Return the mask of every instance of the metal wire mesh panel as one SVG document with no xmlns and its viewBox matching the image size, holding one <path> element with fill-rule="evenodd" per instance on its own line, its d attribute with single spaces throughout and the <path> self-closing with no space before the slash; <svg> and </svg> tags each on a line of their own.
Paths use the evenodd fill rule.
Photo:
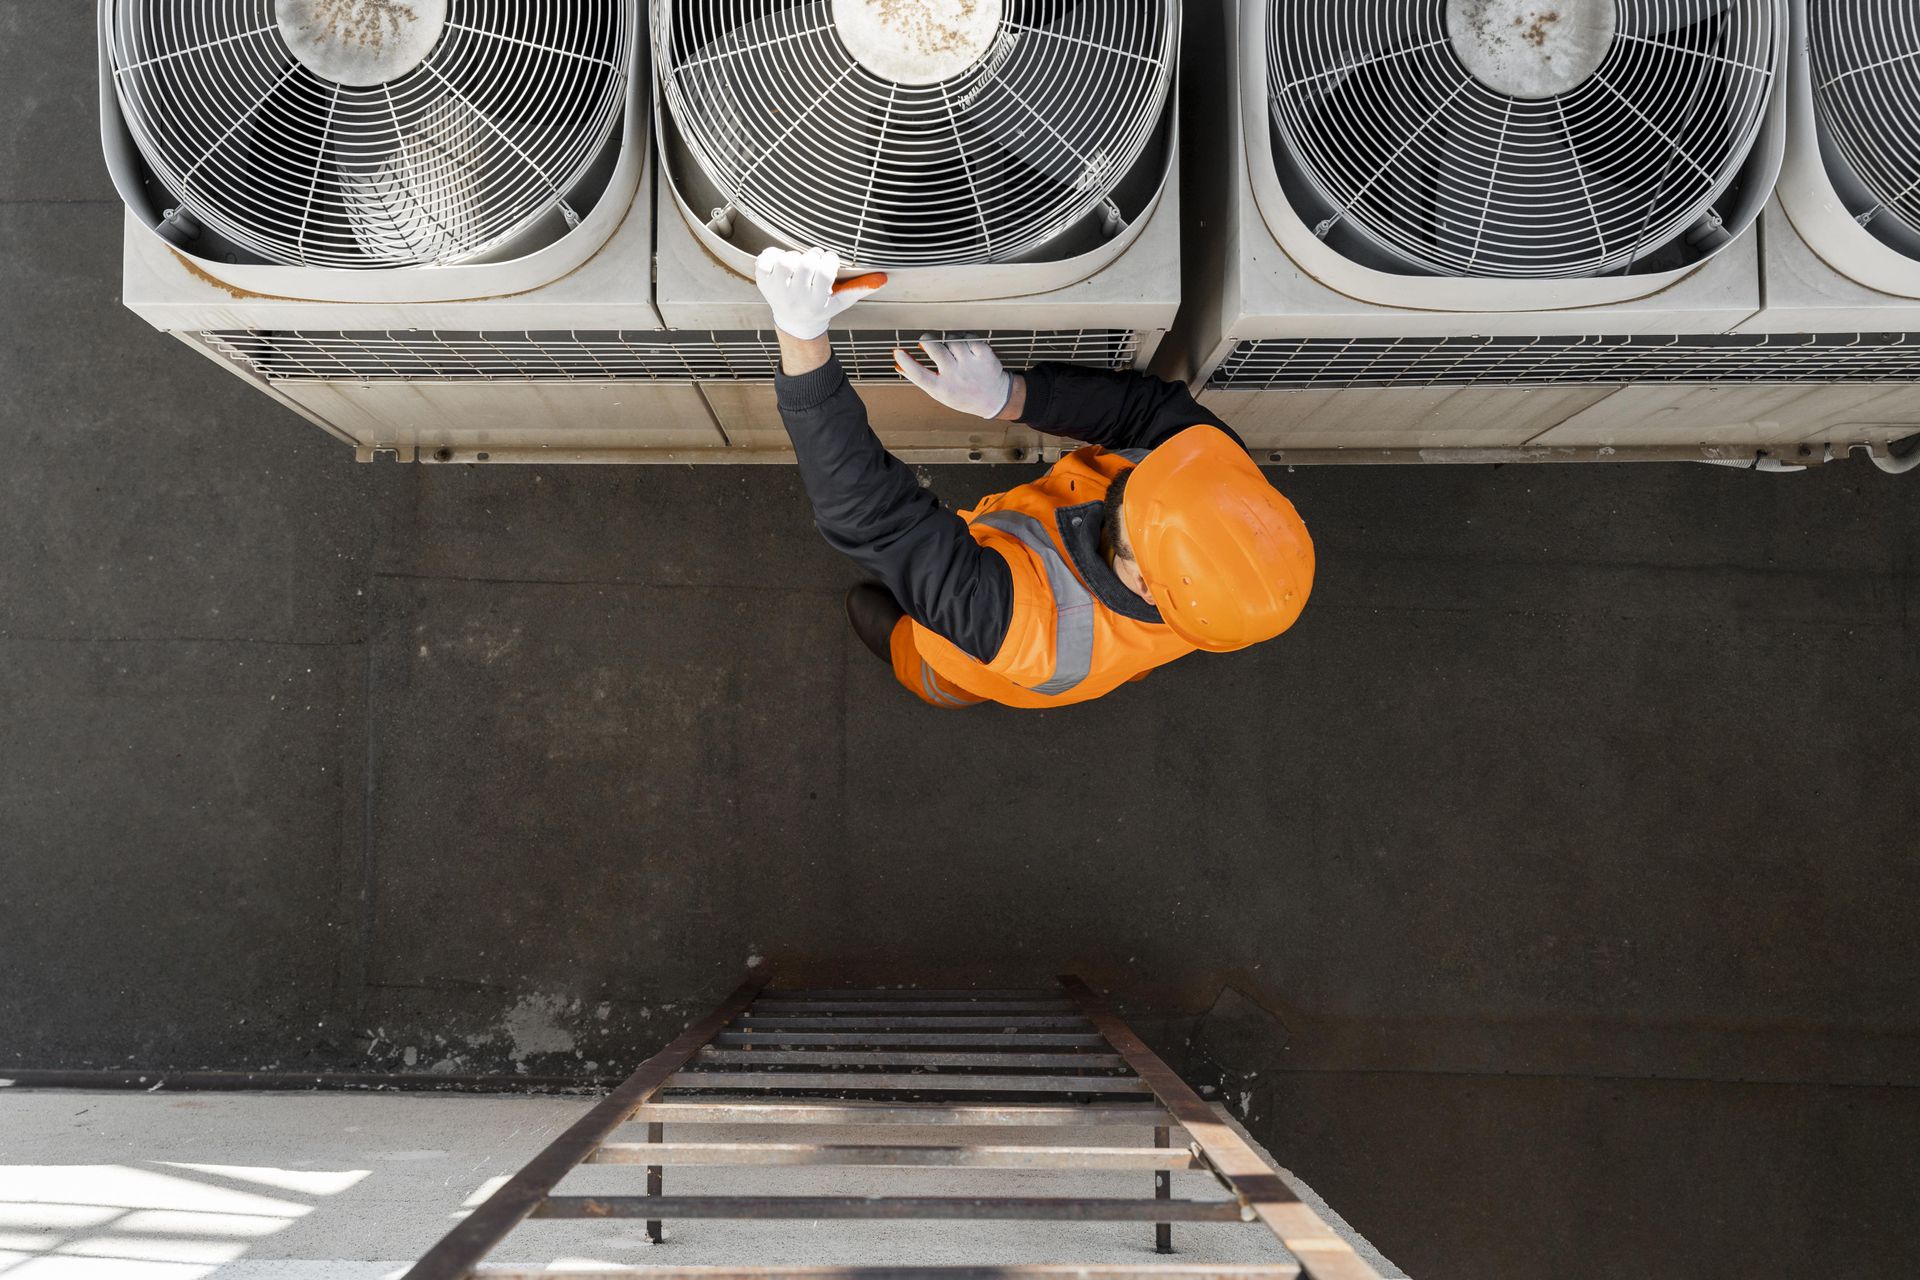
<svg viewBox="0 0 1920 1280">
<path fill-rule="evenodd" d="M 1209 381 L 1210 388 L 1226 390 L 1379 388 L 1466 385 L 1614 384 L 1712 384 L 1920 382 L 1920 334 L 1833 334 L 1508 338 L 1271 339 L 1239 342 Z"/>
<path fill-rule="evenodd" d="M 1329 6 L 1319 0 L 1268 0 L 1268 94 L 1279 159 L 1321 237 L 1394 270 L 1450 275 L 1559 278 L 1622 271 L 1713 217 L 1709 210 L 1734 182 L 1762 126 L 1785 16 L 1781 0 L 1363 0 Z"/>
<path fill-rule="evenodd" d="M 939 265 L 1018 259 L 1091 214 L 1143 153 L 1161 119 L 1172 72 L 1178 13 L 1174 0 L 660 0 L 653 7 L 654 41 L 665 101 L 690 153 L 734 208 L 795 245 L 820 245 L 867 266 Z"/>
<path fill-rule="evenodd" d="M 1841 153 L 1866 188 L 1870 204 L 1856 216 L 1863 225 L 1888 216 L 1902 224 L 1909 238 L 1920 236 L 1920 3 L 1915 0 L 1808 0 L 1809 52 L 1816 114 L 1824 138 Z"/>
<path fill-rule="evenodd" d="M 447 263 L 482 255 L 559 206 L 611 135 L 624 107 L 633 19 L 631 0 L 113 0 L 107 35 L 115 85 L 127 124 L 155 174 L 191 216 L 271 263 L 350 268 Z"/>
<path fill-rule="evenodd" d="M 222 354 L 274 382 L 393 382 L 526 383 L 644 381 L 771 381 L 778 358 L 777 337 L 770 331 L 624 332 L 283 332 L 242 330 L 203 332 L 200 336 Z M 1132 365 L 1139 339 L 1133 330 L 1085 330 L 1061 331 L 989 331 L 980 334 L 1011 368 L 1049 360 L 1116 369 Z M 891 353 L 896 345 L 913 349 L 921 332 L 883 330 L 833 334 L 833 348 L 852 379 L 866 381 L 900 381 Z"/>
</svg>

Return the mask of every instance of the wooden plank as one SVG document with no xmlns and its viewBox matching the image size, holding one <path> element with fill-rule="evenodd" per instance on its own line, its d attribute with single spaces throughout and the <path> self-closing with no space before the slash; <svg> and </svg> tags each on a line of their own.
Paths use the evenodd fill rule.
<svg viewBox="0 0 1920 1280">
<path fill-rule="evenodd" d="M 692 1025 L 559 1135 L 469 1215 L 446 1234 L 404 1274 L 403 1280 L 463 1280 L 515 1227 L 545 1201 L 554 1186 L 593 1152 L 730 1020 L 753 1002 L 769 977 L 765 969 L 756 969 L 714 1012 Z"/>
<path fill-rule="evenodd" d="M 873 999 L 878 1000 L 923 999 L 1035 999 L 1058 1000 L 1065 994 L 1057 987 L 1052 988 L 943 989 L 895 988 L 824 989 L 768 989 L 763 992 L 762 1000 L 786 999 L 839 1000 Z"/>
<path fill-rule="evenodd" d="M 941 1030 L 979 1027 L 1017 1032 L 1027 1028 L 1087 1029 L 1088 1024 L 1082 1016 L 1071 1014 L 1026 1015 L 1009 1013 L 1004 1015 L 908 1015 L 870 1018 L 829 1014 L 776 1017 L 743 1017 L 728 1029 L 805 1031 L 858 1030 L 885 1031 L 911 1029 Z"/>
<path fill-rule="evenodd" d="M 1208 1165 L 1231 1187 L 1250 1213 L 1258 1217 L 1300 1262 L 1306 1280 L 1382 1280 L 1380 1273 L 1293 1191 L 1232 1127 L 1225 1122 L 1079 979 L 1067 975 L 1060 980 L 1101 1033 L 1194 1140 Z"/>
<path fill-rule="evenodd" d="M 1040 1127 L 1152 1127 L 1174 1123 L 1166 1111 L 1157 1105 L 1125 1104 L 943 1103 L 939 1102 L 883 1103 L 855 1100 L 754 1100 L 649 1101 L 635 1113 L 633 1120 L 674 1124 L 795 1124 L 825 1126 L 881 1125 L 902 1126 Z"/>
<path fill-rule="evenodd" d="M 1046 1197 L 691 1196 L 551 1196 L 531 1216 L 546 1219 L 612 1219 L 657 1218 L 665 1221 L 695 1219 L 764 1220 L 986 1221 L 991 1220 L 1154 1222 L 1158 1221 L 1239 1222 L 1250 1220 L 1242 1206 L 1231 1200 L 1211 1201 Z"/>
<path fill-rule="evenodd" d="M 601 1265 L 593 1267 L 535 1268 L 490 1265 L 474 1273 L 485 1280 L 631 1280 L 634 1276 L 656 1280 L 1298 1280 L 1299 1268 L 1291 1263 L 1276 1262 L 1260 1264 L 1150 1263 L 1084 1264 L 1012 1264 L 1000 1266 L 709 1266 Z"/>
<path fill-rule="evenodd" d="M 669 1077 L 664 1086 L 675 1089 L 817 1090 L 890 1091 L 1102 1093 L 1145 1094 L 1152 1092 L 1144 1081 L 1130 1076 L 1081 1076 L 1058 1074 L 1014 1075 L 1002 1074 L 766 1071 L 762 1072 L 706 1071 L 681 1070 Z"/>
<path fill-rule="evenodd" d="M 1065 999 L 1009 1001 L 946 999 L 865 1000 L 861 1001 L 807 1000 L 785 1000 L 762 997 L 749 1012 L 752 1017 L 832 1013 L 868 1013 L 876 1015 L 899 1013 L 952 1014 L 979 1013 L 1030 1013 L 1075 1012 L 1075 1006 Z"/>
<path fill-rule="evenodd" d="M 921 1031 L 865 1032 L 774 1031 L 757 1029 L 750 1031 L 723 1031 L 712 1042 L 715 1046 L 796 1045 L 883 1046 L 918 1047 L 973 1046 L 1019 1049 L 1030 1047 L 1069 1047 L 1106 1048 L 1106 1042 L 1096 1032 L 1056 1032 L 1024 1031 L 1014 1038 L 1002 1033 L 973 1031 L 953 1032 Z"/>
<path fill-rule="evenodd" d="M 931 1051 L 918 1049 L 872 1050 L 849 1049 L 751 1050 L 707 1048 L 702 1049 L 694 1061 L 698 1064 L 720 1063 L 728 1064 L 826 1066 L 835 1064 L 856 1065 L 890 1065 L 908 1067 L 947 1066 L 1033 1068 L 1121 1068 L 1125 1061 L 1114 1053 L 1007 1053 L 987 1051 Z"/>
<path fill-rule="evenodd" d="M 606 1142 L 594 1154 L 589 1162 L 659 1166 L 773 1166 L 956 1167 L 1007 1170 L 1046 1169 L 1087 1170 L 1196 1170 L 1204 1168 L 1189 1150 L 1151 1147 L 1112 1147 L 830 1144 L 806 1143 L 632 1143 Z"/>
</svg>

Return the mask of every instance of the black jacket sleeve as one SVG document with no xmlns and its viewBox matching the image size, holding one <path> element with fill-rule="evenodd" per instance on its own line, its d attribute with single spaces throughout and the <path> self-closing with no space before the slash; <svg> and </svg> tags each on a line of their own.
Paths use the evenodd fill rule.
<svg viewBox="0 0 1920 1280">
<path fill-rule="evenodd" d="M 1223 421 L 1195 401 L 1184 382 L 1171 382 L 1137 371 L 1110 371 L 1050 362 L 1036 365 L 1025 371 L 1026 399 L 1021 421 L 1041 432 L 1068 437 L 1111 450 L 1150 449 L 1190 426 L 1206 424 L 1220 428 L 1244 446 L 1244 442 Z"/>
<path fill-rule="evenodd" d="M 871 429 L 866 410 L 835 357 L 820 369 L 798 376 L 776 375 L 778 402 L 820 530 L 830 544 L 884 582 L 908 614 L 983 663 L 992 660 L 1003 642 L 1012 618 L 1013 577 L 1005 559 L 976 542 L 962 520 L 919 484 L 908 467 L 887 453 Z"/>
</svg>

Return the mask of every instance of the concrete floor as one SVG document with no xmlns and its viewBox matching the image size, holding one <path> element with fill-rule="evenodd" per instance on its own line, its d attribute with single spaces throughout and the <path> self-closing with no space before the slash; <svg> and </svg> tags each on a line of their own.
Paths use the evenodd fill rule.
<svg viewBox="0 0 1920 1280">
<path fill-rule="evenodd" d="M 238 1093 L 175 1095 L 0 1091 L 0 1274 L 12 1280 L 390 1280 L 573 1121 L 587 1104 L 565 1099 Z M 707 1266 L 985 1265 L 1058 1261 L 1121 1264 L 1153 1261 L 1153 1232 L 1148 1225 L 1058 1222 L 728 1222 L 670 1221 L 662 1246 L 649 1245 L 639 1221 L 526 1221 L 489 1257 L 493 1264 Z M 1105 1172 L 728 1167 L 667 1169 L 664 1190 L 671 1195 L 992 1195 L 1137 1198 L 1151 1193 L 1150 1174 Z M 1150 1146 L 1152 1129 L 1106 1126 L 1067 1129 L 673 1125 L 669 1141 Z M 1260 1224 L 1186 1223 L 1174 1226 L 1175 1263 L 1282 1263 L 1292 1258 Z M 563 1195 L 644 1194 L 644 1168 L 628 1164 L 580 1167 L 560 1184 Z M 1351 1231 L 1311 1190 L 1280 1169 L 1280 1175 L 1387 1277 L 1404 1275 Z M 1170 1190 L 1180 1200 L 1219 1201 L 1226 1193 L 1208 1174 L 1176 1171 Z M 618 1141 L 645 1141 L 637 1127 L 617 1133 Z"/>
<path fill-rule="evenodd" d="M 1259 651 L 1187 660 L 1094 706 L 1052 713 L 938 713 L 907 699 L 844 630 L 837 600 L 851 572 L 818 541 L 792 471 L 358 467 L 334 444 L 117 306 L 119 208 L 96 155 L 90 4 L 0 0 L 0 389 L 0 1067 L 215 1067 L 604 1074 L 627 1068 L 764 954 L 796 981 L 1024 984 L 1070 969 L 1120 992 L 1171 1054 L 1217 1076 L 1263 1138 L 1396 1260 L 1420 1277 L 1744 1276 L 1771 1269 L 1907 1278 L 1920 1260 L 1920 874 L 1913 779 L 1920 760 L 1920 477 L 1888 478 L 1857 462 L 1787 477 L 1692 467 L 1304 471 L 1278 477 L 1317 533 L 1321 579 L 1302 625 Z M 1020 482 L 1022 469 L 936 470 L 933 485 L 956 500 Z"/>
</svg>

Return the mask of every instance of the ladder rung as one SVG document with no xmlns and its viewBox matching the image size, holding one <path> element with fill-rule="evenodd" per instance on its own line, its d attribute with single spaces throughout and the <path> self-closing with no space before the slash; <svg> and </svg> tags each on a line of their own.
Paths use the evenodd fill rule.
<svg viewBox="0 0 1920 1280">
<path fill-rule="evenodd" d="M 730 1025 L 729 1030 L 755 1030 L 768 1029 L 794 1031 L 823 1030 L 870 1030 L 881 1031 L 917 1028 L 930 1029 L 981 1027 L 1015 1032 L 1023 1028 L 1070 1028 L 1084 1031 L 1091 1030 L 1091 1024 L 1082 1016 L 1071 1013 L 1038 1015 L 907 1015 L 892 1017 L 868 1018 L 827 1014 L 762 1017 L 743 1017 Z"/>
<path fill-rule="evenodd" d="M 768 989 L 762 992 L 762 999 L 852 1000 L 863 999 L 888 1000 L 927 999 L 1039 999 L 1050 1000 L 1071 999 L 1058 986 L 1045 988 L 977 989 L 864 988 L 858 989 Z"/>
<path fill-rule="evenodd" d="M 1057 1104 L 905 1103 L 757 1099 L 753 1100 L 654 1101 L 641 1105 L 630 1118 L 635 1122 L 681 1124 L 766 1124 L 1018 1127 L 1101 1127 L 1116 1126 L 1181 1128 L 1164 1109 L 1155 1105 L 1100 1104 L 1068 1105 Z"/>
<path fill-rule="evenodd" d="M 751 1072 L 681 1070 L 668 1078 L 664 1087 L 677 1089 L 840 1090 L 1090 1093 L 1150 1094 L 1147 1083 L 1132 1076 L 1016 1075 L 896 1073 L 874 1072 L 799 1072 L 777 1071 Z"/>
<path fill-rule="evenodd" d="M 976 1220 L 1186 1222 L 1243 1222 L 1240 1204 L 1227 1200 L 990 1197 L 554 1196 L 544 1201 L 530 1216 L 549 1219 L 641 1219 L 662 1221 L 696 1219 L 781 1220 Z"/>
<path fill-rule="evenodd" d="M 718 1046 L 740 1046 L 770 1044 L 903 1046 L 921 1047 L 976 1045 L 1009 1048 L 1044 1047 L 1075 1047 L 1106 1048 L 1106 1042 L 1097 1033 L 1047 1032 L 1026 1031 L 1014 1038 L 990 1032 L 959 1032 L 945 1033 L 930 1031 L 870 1032 L 769 1031 L 757 1029 L 750 1031 L 729 1031 L 718 1034 L 711 1043 Z"/>
<path fill-rule="evenodd" d="M 906 1049 L 883 1051 L 849 1050 L 735 1050 L 707 1048 L 696 1055 L 695 1062 L 759 1065 L 824 1065 L 839 1064 L 866 1065 L 1008 1067 L 1042 1068 L 1051 1067 L 1122 1068 L 1125 1060 L 1113 1053 L 1039 1053 L 947 1052 Z"/>
<path fill-rule="evenodd" d="M 1045 1169 L 1074 1170 L 1197 1170 L 1205 1167 L 1185 1148 L 926 1145 L 903 1146 L 799 1143 L 667 1143 L 611 1142 L 602 1145 L 589 1162 L 659 1166 L 771 1166 L 958 1167 L 1006 1170 Z"/>
<path fill-rule="evenodd" d="M 748 1016 L 847 1013 L 871 1013 L 877 1015 L 895 1013 L 957 1014 L 976 1013 L 1077 1013 L 1072 1002 L 1062 999 L 1046 1001 L 1006 1001 L 906 999 L 896 1000 L 842 1001 L 784 1000 L 763 998 L 748 1010 Z"/>
<path fill-rule="evenodd" d="M 604 1264 L 586 1269 L 575 1267 L 530 1269 L 512 1266 L 485 1266 L 472 1273 L 479 1280 L 628 1280 L 632 1277 L 645 1277 L 649 1280 L 1083 1280 L 1297 1280 L 1300 1273 L 1297 1264 L 1275 1262 L 1262 1264 L 1148 1263 L 1084 1264 L 1018 1264 L 999 1266 L 720 1266 L 670 1267 Z"/>
</svg>

